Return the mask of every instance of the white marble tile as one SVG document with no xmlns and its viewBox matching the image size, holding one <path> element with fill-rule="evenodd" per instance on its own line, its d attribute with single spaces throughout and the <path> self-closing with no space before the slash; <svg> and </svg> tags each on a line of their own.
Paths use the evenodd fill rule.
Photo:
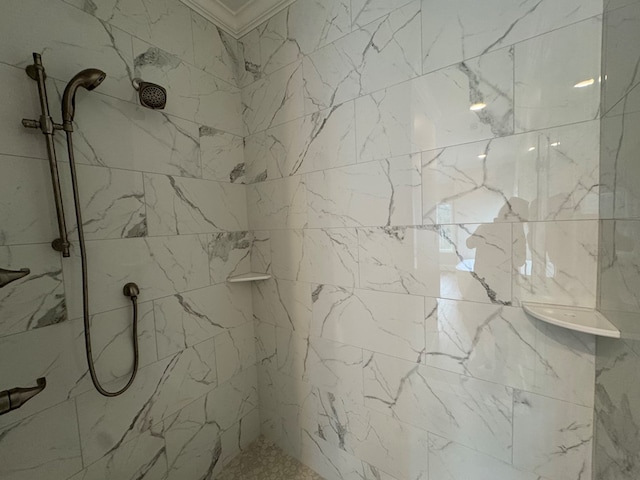
<svg viewBox="0 0 640 480">
<path fill-rule="evenodd" d="M 365 405 L 386 415 L 438 434 L 505 461 L 511 461 L 512 433 L 512 388 L 481 381 L 403 360 L 378 354 L 365 354 L 364 383 Z"/>
<path fill-rule="evenodd" d="M 481 480 L 507 479 L 512 480 L 545 480 L 541 477 L 533 473 L 516 469 L 507 462 L 502 462 L 492 457 L 433 434 L 429 434 L 429 477 L 441 480 L 466 480 L 470 479 Z"/>
<path fill-rule="evenodd" d="M 426 332 L 426 364 L 435 367 L 503 385 L 536 392 L 552 397 L 587 406 L 593 405 L 595 340 L 592 336 L 549 326 L 528 317 L 520 308 L 489 305 L 440 299 L 436 310 L 430 313 L 427 305 Z"/>
<path fill-rule="evenodd" d="M 215 471 L 219 471 L 221 467 L 222 442 L 221 435 L 222 431 L 215 419 L 208 415 L 207 396 L 198 399 L 164 422 L 168 468 L 167 480 L 190 478 L 204 478 Z"/>
<path fill-rule="evenodd" d="M 83 457 L 86 462 L 90 463 L 100 458 L 124 442 L 134 439 L 160 421 L 178 411 L 216 386 L 217 382 L 215 353 L 213 340 L 207 340 L 172 357 L 162 360 L 140 370 L 130 390 L 116 398 L 105 398 L 93 390 L 77 397 L 77 405 L 80 435 L 83 448 Z"/>
<path fill-rule="evenodd" d="M 354 229 L 309 229 L 307 230 L 273 230 L 271 234 L 272 256 L 272 268 L 274 275 L 278 278 L 351 287 L 358 285 L 358 251 L 357 236 Z"/>
<path fill-rule="evenodd" d="M 424 301 L 422 297 L 379 292 L 357 289 L 348 289 L 326 285 L 317 285 L 313 293 L 313 312 L 312 335 L 378 352 L 384 353 L 415 362 L 421 361 L 424 353 Z"/>
<path fill-rule="evenodd" d="M 222 383 L 236 375 L 242 371 L 256 364 L 255 338 L 253 322 L 248 322 L 242 325 L 228 329 L 214 338 L 216 354 L 216 360 L 218 371 L 218 382 Z"/>
<path fill-rule="evenodd" d="M 311 468 L 324 478 L 329 478 L 339 480 L 362 480 L 366 478 L 362 461 L 356 457 L 332 445 L 328 442 L 305 430 L 302 433 L 302 441 L 299 460 L 303 463 Z"/>
<path fill-rule="evenodd" d="M 360 98 L 356 102 L 357 151 L 361 161 L 394 156 L 513 134 L 513 53 L 511 49 L 502 49 L 432 73 Z M 485 104 L 483 110 L 471 111 L 470 106 Z"/>
<path fill-rule="evenodd" d="M 259 403 L 258 392 L 258 379 L 256 367 L 252 366 L 244 370 L 226 382 L 218 386 L 206 395 L 206 409 L 208 418 L 214 420 L 222 430 L 228 430 L 235 424 L 242 421 L 245 416 L 249 414 L 258 407 Z"/>
<path fill-rule="evenodd" d="M 269 150 L 269 144 L 266 131 L 244 137 L 244 150 L 243 148 L 245 167 L 245 183 L 250 184 L 262 182 L 268 178 L 267 169 L 267 157 Z"/>
<path fill-rule="evenodd" d="M 291 31 L 292 23 L 292 19 L 290 13 L 290 9 L 287 8 L 275 14 L 258 27 L 260 34 L 259 40 L 260 44 L 261 62 L 262 71 L 267 75 L 298 60 L 302 55 L 295 33 Z"/>
<path fill-rule="evenodd" d="M 77 165 L 77 172 L 85 238 L 89 240 L 120 238 L 143 237 L 147 235 L 147 226 L 144 194 L 143 175 L 137 172 L 84 165 Z M 67 226 L 74 238 L 78 237 L 73 207 L 72 190 L 69 177 L 64 175 L 62 185 L 66 194 L 64 201 L 66 209 Z M 61 168 L 67 168 L 66 164 L 61 164 Z"/>
<path fill-rule="evenodd" d="M 270 235 L 269 231 L 252 231 L 253 238 L 250 253 L 251 271 L 256 272 L 260 272 L 271 273 L 271 248 Z"/>
<path fill-rule="evenodd" d="M 511 304 L 511 239 L 510 224 L 497 224 L 475 225 L 443 225 L 437 226 L 358 229 L 360 272 L 360 281 L 363 288 L 418 295 L 476 301 L 486 303 Z"/>
<path fill-rule="evenodd" d="M 87 242 L 87 253 L 89 269 L 89 300 L 90 312 L 98 313 L 120 307 L 129 307 L 130 300 L 122 294 L 122 288 L 127 282 L 134 281 L 140 288 L 139 302 L 143 302 L 206 286 L 210 283 L 206 236 L 189 235 L 177 237 L 164 237 L 105 240 Z M 63 266 L 66 299 L 70 318 L 82 317 L 82 294 L 80 270 L 80 263 L 77 246 L 72 245 L 72 259 L 66 260 Z"/>
<path fill-rule="evenodd" d="M 33 63 L 32 52 L 40 53 L 48 76 L 66 82 L 78 72 L 90 66 L 97 66 L 108 74 L 105 80 L 99 87 L 99 91 L 125 100 L 132 100 L 136 93 L 131 89 L 132 65 L 131 36 L 105 22 L 60 1 L 54 1 L 43 3 L 37 0 L 9 0 L 2 5 L 4 14 L 0 20 L 0 29 L 6 34 L 6 38 L 16 40 L 4 42 L 0 49 L 0 62 L 24 68 Z M 36 83 L 29 80 L 23 70 L 22 79 L 26 87 L 37 100 L 37 90 Z M 78 102 L 79 108 L 83 95 L 79 95 Z M 17 127 L 22 128 L 18 121 Z M 39 142 L 45 143 L 40 137 Z M 59 118 L 57 114 L 53 118 Z"/>
<path fill-rule="evenodd" d="M 231 276 L 249 272 L 251 271 L 250 258 L 253 239 L 251 232 L 243 231 L 238 232 L 220 233 L 215 233 L 211 235 L 209 243 L 209 260 L 211 283 L 215 284 L 226 282 L 227 278 Z"/>
<path fill-rule="evenodd" d="M 223 465 L 227 465 L 230 462 L 238 455 L 248 449 L 254 441 L 258 439 L 261 434 L 260 429 L 260 417 L 258 409 L 254 409 L 242 418 L 240 422 L 235 423 L 232 427 L 222 433 L 222 449 L 221 460 Z"/>
<path fill-rule="evenodd" d="M 120 446 L 115 450 L 89 466 L 69 480 L 134 480 L 138 479 L 151 480 L 164 480 L 167 473 L 167 456 L 165 446 L 165 439 L 162 432 L 147 431 L 137 438 Z"/>
<path fill-rule="evenodd" d="M 0 189 L 3 207 L 0 211 L 0 245 L 7 245 L 33 243 L 49 243 L 59 236 L 57 227 L 49 166 L 47 161 L 37 159 L 0 155 L 0 164 L 3 174 L 0 180 Z M 43 141 L 38 137 L 33 137 L 32 142 Z M 3 71 L 0 67 L 0 77 Z"/>
<path fill-rule="evenodd" d="M 602 19 L 598 16 L 515 45 L 515 125 L 518 132 L 596 119 L 599 112 L 600 94 L 600 60 Z M 593 84 L 580 88 L 575 88 L 579 83 L 593 80 Z"/>
<path fill-rule="evenodd" d="M 296 331 L 301 336 L 308 337 L 310 333 L 312 313 L 311 307 L 312 295 L 312 288 L 310 284 L 301 282 L 294 282 L 277 278 L 273 278 L 265 281 L 257 282 L 253 285 L 253 312 L 254 318 L 262 322 Z"/>
<path fill-rule="evenodd" d="M 145 201 L 149 234 L 154 236 L 246 230 L 247 226 L 245 190 L 243 186 L 213 181 L 160 175 L 144 174 Z"/>
<path fill-rule="evenodd" d="M 135 56 L 134 60 L 135 74 L 146 81 L 156 83 L 164 87 L 167 91 L 167 97 L 166 112 L 188 120 L 226 131 L 238 135 L 243 135 L 240 105 L 240 92 L 237 87 L 187 63 L 181 58 L 135 38 L 133 42 Z"/>
<path fill-rule="evenodd" d="M 598 152 L 599 122 L 587 122 L 581 124 L 501 138 L 422 153 L 422 191 L 424 223 L 433 224 L 452 222 L 519 222 L 529 220 L 566 220 L 598 218 L 599 157 Z"/>
<path fill-rule="evenodd" d="M 288 9 L 289 23 L 289 36 L 295 40 L 302 54 L 307 55 L 347 34 L 351 31 L 350 0 L 302 0 L 292 4 Z"/>
<path fill-rule="evenodd" d="M 153 302 L 156 320 L 157 345 L 159 358 L 164 358 L 223 332 L 230 328 L 242 325 L 252 319 L 251 306 L 251 292 L 247 286 L 237 286 L 221 284 L 156 300 Z"/>
<path fill-rule="evenodd" d="M 398 9 L 410 2 L 412 0 L 352 0 L 351 4 L 352 22 L 354 28 L 366 25 L 373 21 Z"/>
<path fill-rule="evenodd" d="M 202 17 L 193 11 L 191 11 L 191 26 L 193 33 L 194 62 L 197 67 L 222 79 L 233 85 L 237 85 L 237 69 L 238 51 L 237 40 L 223 30 L 219 27 Z M 160 46 L 158 43 L 153 44 Z"/>
<path fill-rule="evenodd" d="M 201 126 L 199 130 L 200 134 L 200 154 L 202 165 L 202 175 L 204 179 L 222 181 L 232 183 L 247 183 L 245 178 L 246 168 L 243 152 L 243 138 L 211 127 Z"/>
<path fill-rule="evenodd" d="M 290 177 L 252 184 L 246 187 L 246 196 L 249 226 L 253 229 L 300 228 L 307 226 L 307 190 L 302 176 L 298 175 Z"/>
<path fill-rule="evenodd" d="M 292 64 L 258 80 L 242 90 L 242 101 L 243 119 L 248 134 L 252 134 L 294 119 L 303 116 L 303 79 L 301 61 Z"/>
<path fill-rule="evenodd" d="M 513 264 L 514 268 L 513 286 L 514 300 L 591 307 L 595 307 L 598 240 L 598 221 L 543 222 L 524 224 L 524 229 L 518 225 L 518 232 L 514 232 Z M 521 237 L 521 246 L 516 248 L 517 237 Z"/>
<path fill-rule="evenodd" d="M 428 14 L 423 16 L 422 26 L 423 36 L 423 67 L 425 73 L 483 54 L 562 27 L 601 13 L 603 4 L 595 0 L 571 0 L 559 2 L 553 0 L 513 2 L 506 0 L 492 0 L 480 3 L 470 0 L 442 3 L 435 0 L 423 0 L 423 8 Z"/>
<path fill-rule="evenodd" d="M 256 360 L 258 365 L 268 367 L 276 363 L 277 359 L 276 358 L 276 326 L 257 320 L 254 321 Z"/>
<path fill-rule="evenodd" d="M 238 86 L 242 88 L 247 86 L 262 77 L 262 71 L 260 47 L 260 31 L 257 27 L 249 32 L 238 40 Z"/>
<path fill-rule="evenodd" d="M 49 244 L 35 244 L 33 245 L 19 245 L 7 247 L 0 247 L 0 266 L 5 269 L 16 270 L 27 268 L 31 270 L 30 274 L 5 286 L 0 292 L 0 309 L 2 313 L 0 320 L 0 337 L 50 325 L 64 321 L 68 318 L 67 313 L 60 255 L 54 251 Z"/>
<path fill-rule="evenodd" d="M 303 59 L 305 106 L 305 112 L 310 113 L 319 109 L 328 108 L 358 97 L 416 77 L 421 74 L 420 22 L 420 1 L 415 1 L 396 10 L 313 53 Z"/>
<path fill-rule="evenodd" d="M 198 155 L 199 143 L 198 127 L 194 123 L 102 95 L 87 95 L 77 105 L 78 114 L 74 128 L 74 150 L 77 163 L 95 165 L 132 170 L 193 177 L 201 177 L 201 168 Z M 66 144 L 62 135 L 56 135 L 56 146 L 61 159 L 65 158 Z M 65 85 L 56 83 L 59 95 Z M 59 169 L 63 172 L 66 168 L 63 163 Z M 105 130 L 105 124 L 110 127 Z"/>
<path fill-rule="evenodd" d="M 591 478 L 592 424 L 593 412 L 591 408 L 583 407 L 524 392 L 517 392 L 514 399 L 514 420 L 513 431 L 514 439 L 513 462 L 514 466 L 535 473 L 551 480 L 563 480 L 567 478 Z"/>
<path fill-rule="evenodd" d="M 427 476 L 427 432 L 391 417 L 331 394 L 315 391 L 305 411 L 311 426 L 307 431 L 336 447 L 398 478 L 421 479 Z"/>
<path fill-rule="evenodd" d="M 35 477 L 56 480 L 64 480 L 78 471 L 82 468 L 82 461 L 76 421 L 74 400 L 70 400 L 12 425 L 0 429 L 0 477 L 7 480 L 31 480 Z"/>
<path fill-rule="evenodd" d="M 354 102 L 348 102 L 328 109 L 318 112 L 267 130 L 262 139 L 256 139 L 253 144 L 259 144 L 259 148 L 250 151 L 254 157 L 250 160 L 258 165 L 256 157 L 264 157 L 262 161 L 266 163 L 267 178 L 271 179 L 347 165 L 356 163 L 355 151 Z"/>
<path fill-rule="evenodd" d="M 405 225 L 419 223 L 421 218 L 421 194 L 420 155 L 411 155 L 386 160 L 369 162 L 307 174 L 304 178 L 308 201 L 308 224 L 310 228 Z"/>
<path fill-rule="evenodd" d="M 297 381 L 303 380 L 306 368 L 306 359 L 308 358 L 310 346 L 310 340 L 308 336 L 304 336 L 290 329 L 276 327 L 276 347 L 277 351 L 276 358 L 276 366 L 279 373 Z"/>
</svg>

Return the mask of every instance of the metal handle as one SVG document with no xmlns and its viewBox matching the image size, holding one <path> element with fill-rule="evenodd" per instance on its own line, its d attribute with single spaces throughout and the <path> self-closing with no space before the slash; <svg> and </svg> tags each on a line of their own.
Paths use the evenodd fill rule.
<svg viewBox="0 0 640 480">
<path fill-rule="evenodd" d="M 0 289 L 12 282 L 24 277 L 30 273 L 30 268 L 23 268 L 17 271 L 7 270 L 0 267 Z"/>
<path fill-rule="evenodd" d="M 28 388 L 23 388 L 19 387 L 0 392 L 0 415 L 2 415 L 19 408 L 32 398 L 41 392 L 46 388 L 46 377 L 37 378 L 37 386 Z"/>
</svg>

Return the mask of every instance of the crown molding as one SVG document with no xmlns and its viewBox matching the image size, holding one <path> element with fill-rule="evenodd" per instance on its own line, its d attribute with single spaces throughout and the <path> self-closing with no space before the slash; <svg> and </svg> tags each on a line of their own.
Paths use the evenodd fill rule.
<svg viewBox="0 0 640 480">
<path fill-rule="evenodd" d="M 251 0 L 236 11 L 232 10 L 218 0 L 181 0 L 185 5 L 215 24 L 237 39 L 241 37 L 291 4 L 296 0 Z"/>
</svg>

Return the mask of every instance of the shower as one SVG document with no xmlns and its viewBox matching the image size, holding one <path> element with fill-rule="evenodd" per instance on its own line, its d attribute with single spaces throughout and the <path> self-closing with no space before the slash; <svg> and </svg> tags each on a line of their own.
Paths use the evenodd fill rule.
<svg viewBox="0 0 640 480">
<path fill-rule="evenodd" d="M 117 391 L 108 391 L 100 383 L 95 368 L 92 351 L 90 322 L 87 257 L 76 167 L 73 144 L 73 122 L 75 114 L 75 98 L 77 90 L 81 87 L 91 91 L 98 87 L 107 76 L 103 71 L 92 68 L 82 70 L 69 81 L 64 91 L 62 101 L 62 125 L 54 123 L 49 113 L 45 82 L 45 71 L 39 54 L 33 53 L 34 64 L 26 68 L 27 74 L 38 83 L 42 114 L 39 120 L 23 120 L 23 125 L 28 128 L 40 128 L 46 137 L 60 234 L 60 238 L 51 243 L 54 249 L 62 252 L 64 257 L 70 257 L 69 249 L 70 245 L 67 236 L 61 196 L 53 136 L 54 130 L 64 130 L 66 135 L 72 188 L 77 226 L 81 265 L 83 300 L 83 313 L 85 348 L 90 377 L 97 391 L 104 396 L 113 397 L 124 393 L 132 384 L 137 374 L 139 359 L 138 338 L 137 334 L 138 312 L 137 298 L 139 294 L 139 287 L 133 281 L 123 286 L 123 294 L 131 299 L 133 311 L 132 328 L 134 355 L 134 361 L 132 373 L 125 386 Z"/>
</svg>

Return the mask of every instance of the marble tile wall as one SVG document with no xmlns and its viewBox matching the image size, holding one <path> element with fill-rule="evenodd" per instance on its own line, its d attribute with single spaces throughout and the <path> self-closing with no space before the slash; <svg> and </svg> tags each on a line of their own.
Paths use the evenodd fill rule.
<svg viewBox="0 0 640 480">
<path fill-rule="evenodd" d="M 269 271 L 274 278 L 252 285 L 262 434 L 330 479 L 441 480 L 568 480 L 591 479 L 595 361 L 595 338 L 539 323 L 522 312 L 521 301 L 533 301 L 592 307 L 596 304 L 600 172 L 599 167 L 601 2 L 595 0 L 537 1 L 328 0 L 300 0 L 239 40 L 239 58 L 244 121 L 248 224 L 255 237 L 250 260 L 253 271 Z"/>
<path fill-rule="evenodd" d="M 0 171 L 0 268 L 31 268 L 31 275 L 0 290 L 0 390 L 33 384 L 39 376 L 47 377 L 48 387 L 24 407 L 0 418 L 0 479 L 9 480 L 44 478 L 55 480 L 160 480 L 209 478 L 259 435 L 258 391 L 251 287 L 225 283 L 229 275 L 249 271 L 252 235 L 248 228 L 239 73 L 237 68 L 238 42 L 175 0 L 70 1 L 11 0 L 2 4 L 0 59 Z M 65 146 L 61 135 L 56 135 L 69 229 L 73 243 L 71 259 L 63 259 L 48 246 L 57 234 L 46 152 L 41 134 L 21 128 L 20 119 L 39 116 L 36 85 L 24 73 L 34 51 L 41 53 L 48 75 L 49 96 L 54 119 L 60 121 L 59 98 L 67 80 L 83 68 L 98 67 L 108 73 L 105 82 L 93 92 L 78 91 L 75 142 L 88 253 L 93 350 L 100 379 L 113 391 L 129 376 L 133 359 L 130 334 L 131 309 L 120 289 L 129 280 L 140 284 L 140 369 L 132 388 L 119 398 L 105 399 L 94 390 L 87 373 L 81 315 L 80 269 Z M 167 87 L 169 103 L 163 112 L 140 108 L 130 81 L 135 75 Z"/>
<path fill-rule="evenodd" d="M 601 161 L 600 166 L 601 191 L 600 204 L 601 218 L 600 229 L 598 301 L 600 310 L 621 330 L 623 340 L 597 339 L 595 402 L 595 437 L 594 478 L 634 479 L 640 475 L 640 460 L 638 456 L 640 425 L 637 414 L 640 403 L 636 382 L 630 381 L 640 365 L 640 346 L 638 306 L 638 288 L 640 278 L 636 267 L 640 260 L 637 246 L 639 234 L 640 219 L 637 160 L 635 155 L 637 140 L 634 134 L 638 121 L 638 84 L 640 80 L 632 66 L 637 64 L 640 41 L 636 26 L 640 21 L 640 1 L 605 1 L 605 12 L 603 26 L 603 74 L 606 79 L 602 93 Z"/>
</svg>

